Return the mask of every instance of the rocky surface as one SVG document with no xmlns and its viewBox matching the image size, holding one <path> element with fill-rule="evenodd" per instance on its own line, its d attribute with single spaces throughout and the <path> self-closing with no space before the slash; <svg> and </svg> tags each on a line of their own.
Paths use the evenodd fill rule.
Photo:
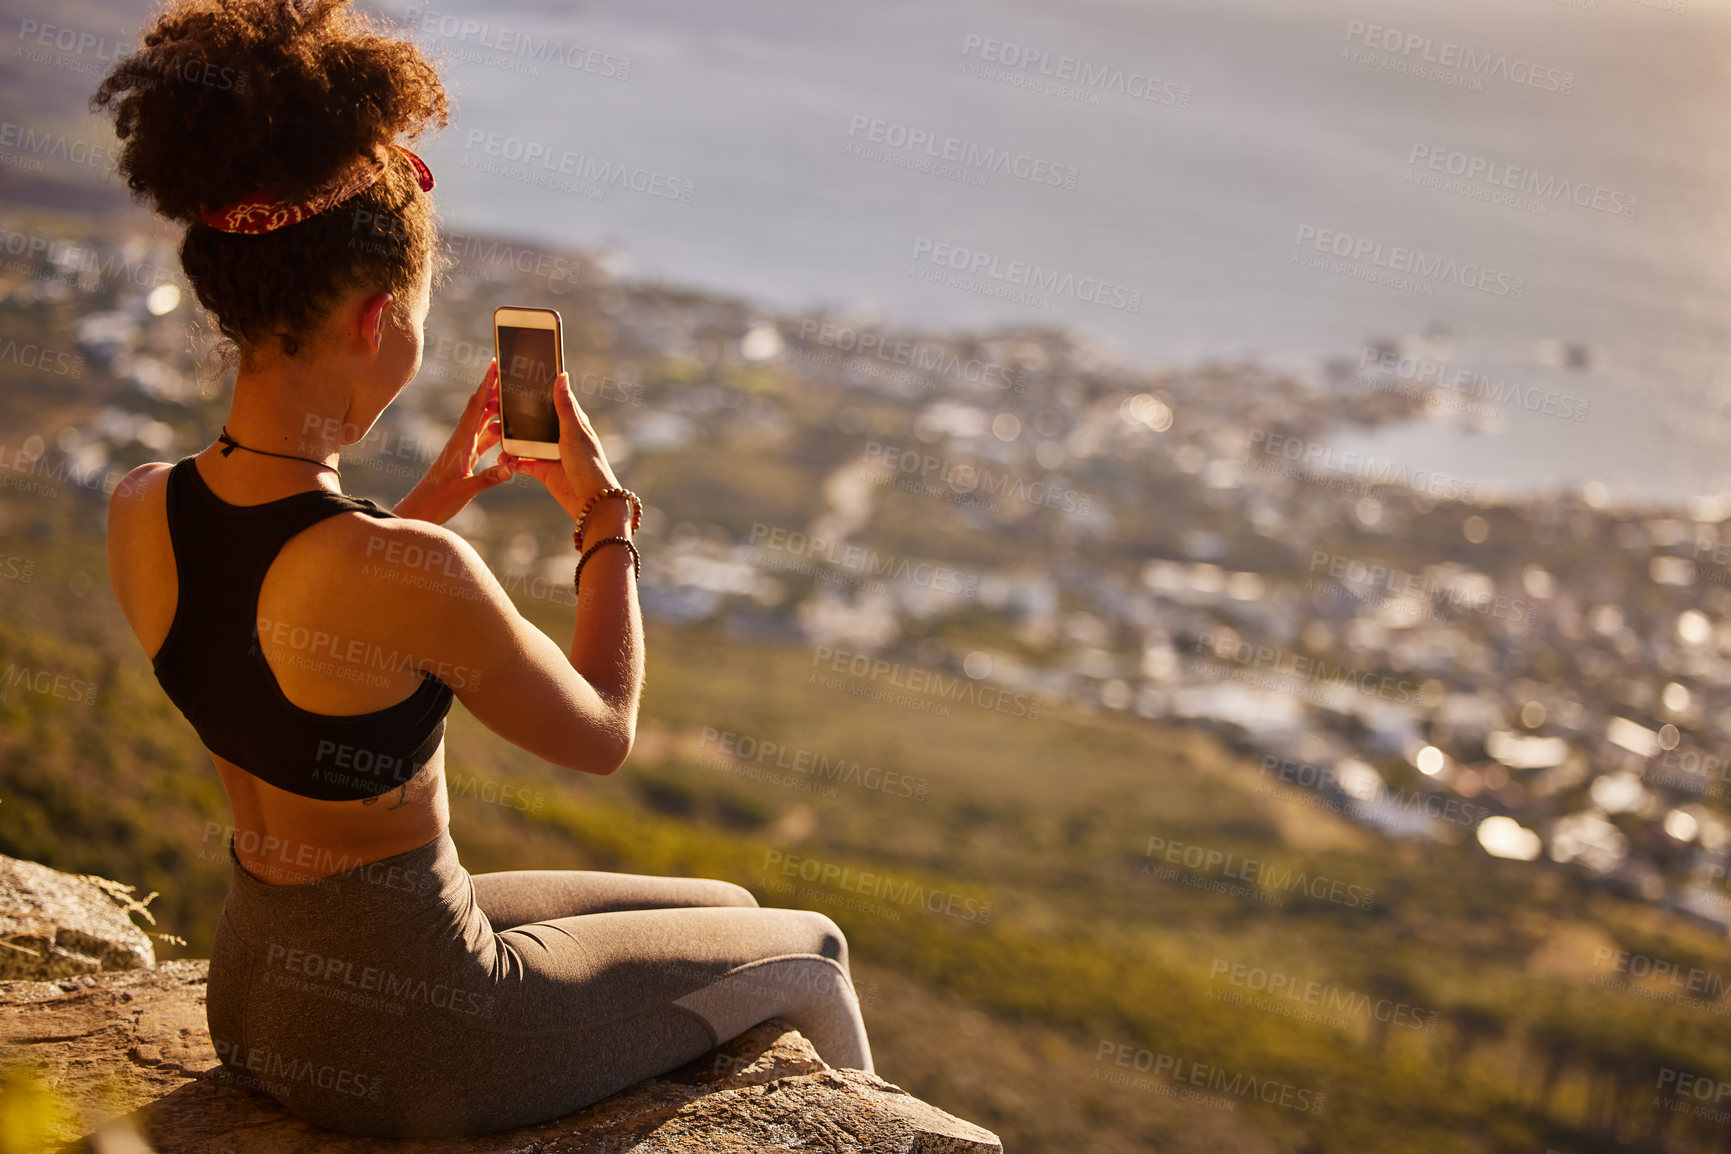
<svg viewBox="0 0 1731 1154">
<path fill-rule="evenodd" d="M 57 1134 L 50 1147 L 71 1154 L 359 1154 L 395 1150 L 425 1154 L 658 1154 L 675 1151 L 747 1152 L 781 1148 L 823 1152 L 962 1154 L 1002 1150 L 996 1135 L 937 1109 L 870 1074 L 829 1068 L 798 1031 L 772 1020 L 681 1069 L 637 1085 L 580 1112 L 535 1126 L 468 1139 L 388 1141 L 348 1138 L 301 1123 L 266 1095 L 224 1079 L 206 1029 L 204 1003 L 207 961 L 177 962 L 45 981 L 0 981 L 0 1052 L 35 1067 L 60 1096 L 83 1112 L 87 1124 Z"/>
<path fill-rule="evenodd" d="M 52 979 L 107 970 L 121 970 L 153 966 L 155 957 L 151 940 L 132 922 L 126 907 L 142 909 L 142 904 L 128 897 L 129 888 L 105 880 L 70 875 L 33 862 L 0 855 L 0 979 Z"/>
</svg>

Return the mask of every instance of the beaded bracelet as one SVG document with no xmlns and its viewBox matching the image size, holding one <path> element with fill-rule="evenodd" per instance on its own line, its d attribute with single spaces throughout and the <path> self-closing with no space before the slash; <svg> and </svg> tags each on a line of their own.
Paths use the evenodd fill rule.
<svg viewBox="0 0 1731 1154">
<path fill-rule="evenodd" d="M 574 592 L 579 584 L 582 567 L 593 554 L 606 545 L 613 543 L 620 543 L 625 545 L 633 556 L 633 578 L 640 577 L 641 556 L 637 548 L 628 538 L 621 536 L 613 536 L 596 542 L 583 552 L 575 568 L 573 579 Z"/>
<path fill-rule="evenodd" d="M 609 487 L 601 490 L 591 496 L 580 511 L 574 527 L 574 547 L 581 549 L 583 542 L 583 530 L 586 518 L 600 500 L 609 496 L 621 497 L 628 501 L 632 510 L 631 530 L 635 532 L 640 527 L 642 512 L 642 504 L 637 495 L 628 489 L 615 487 Z"/>
</svg>

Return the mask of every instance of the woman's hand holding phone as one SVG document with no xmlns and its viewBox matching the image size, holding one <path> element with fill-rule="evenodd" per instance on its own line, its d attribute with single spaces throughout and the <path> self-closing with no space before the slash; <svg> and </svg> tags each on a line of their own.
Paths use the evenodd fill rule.
<svg viewBox="0 0 1731 1154">
<path fill-rule="evenodd" d="M 577 402 L 566 373 L 560 372 L 552 390 L 559 421 L 559 461 L 530 458 L 501 454 L 514 471 L 536 476 L 574 521 L 589 498 L 602 489 L 621 487 L 605 457 L 599 436 Z M 611 520 L 612 506 L 616 504 L 628 523 L 629 509 L 624 501 L 601 502 L 590 516 L 597 527 Z M 586 539 L 594 534 L 586 530 Z"/>
<path fill-rule="evenodd" d="M 511 478 L 510 468 L 503 463 L 477 473 L 474 469 L 480 457 L 501 440 L 497 384 L 497 361 L 493 362 L 471 396 L 446 446 L 412 489 L 391 508 L 395 516 L 445 524 L 468 504 L 476 495 Z"/>
</svg>

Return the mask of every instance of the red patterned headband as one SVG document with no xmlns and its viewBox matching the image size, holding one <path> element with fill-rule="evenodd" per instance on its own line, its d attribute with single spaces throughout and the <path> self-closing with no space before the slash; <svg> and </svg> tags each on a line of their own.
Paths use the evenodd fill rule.
<svg viewBox="0 0 1731 1154">
<path fill-rule="evenodd" d="M 212 212 L 200 213 L 199 220 L 210 227 L 229 233 L 260 234 L 300 222 L 360 193 L 373 185 L 385 171 L 389 157 L 384 146 L 380 146 L 372 159 L 316 188 L 302 201 L 290 202 L 262 193 Z M 406 147 L 392 143 L 389 147 L 402 154 L 415 169 L 419 186 L 424 192 L 434 188 L 434 178 L 424 161 Z"/>
</svg>

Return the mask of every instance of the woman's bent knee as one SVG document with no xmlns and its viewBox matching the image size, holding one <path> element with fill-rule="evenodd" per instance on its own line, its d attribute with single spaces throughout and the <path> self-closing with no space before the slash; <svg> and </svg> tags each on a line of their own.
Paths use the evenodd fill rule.
<svg viewBox="0 0 1731 1154">
<path fill-rule="evenodd" d="M 848 949 L 844 933 L 828 915 L 815 911 L 798 911 L 808 920 L 813 943 L 809 951 L 837 961 L 845 972 L 848 968 Z"/>
<path fill-rule="evenodd" d="M 712 888 L 716 899 L 712 904 L 719 906 L 757 908 L 759 904 L 755 897 L 748 889 L 734 883 L 710 879 L 705 879 Z"/>
</svg>

